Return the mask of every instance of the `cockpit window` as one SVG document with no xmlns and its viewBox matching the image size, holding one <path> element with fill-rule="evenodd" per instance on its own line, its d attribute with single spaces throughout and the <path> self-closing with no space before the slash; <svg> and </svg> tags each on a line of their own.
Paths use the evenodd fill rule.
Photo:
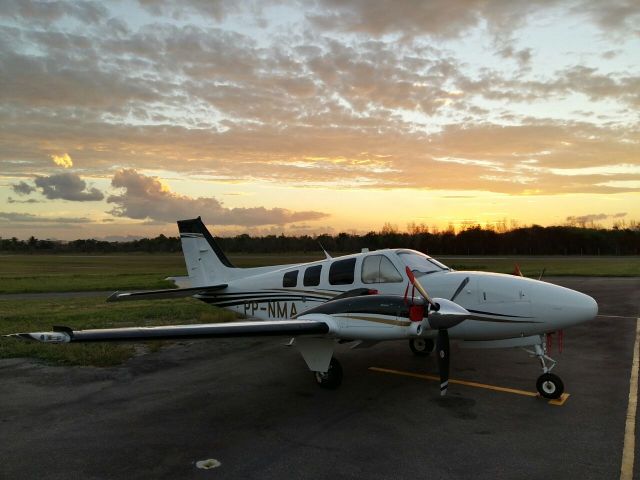
<svg viewBox="0 0 640 480">
<path fill-rule="evenodd" d="M 380 255 L 370 255 L 363 260 L 361 273 L 362 277 L 362 282 L 366 284 L 381 283 L 391 283 L 402 282 L 403 278 L 392 263 L 386 256 Z"/>
<path fill-rule="evenodd" d="M 452 269 L 432 258 L 417 252 L 407 251 L 400 251 L 398 254 L 403 263 L 409 267 L 417 278 L 418 277 L 442 271 L 448 271 Z"/>
</svg>

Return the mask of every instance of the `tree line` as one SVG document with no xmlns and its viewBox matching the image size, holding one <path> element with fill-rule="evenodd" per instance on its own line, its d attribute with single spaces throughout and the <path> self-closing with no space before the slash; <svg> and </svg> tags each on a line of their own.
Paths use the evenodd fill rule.
<svg viewBox="0 0 640 480">
<path fill-rule="evenodd" d="M 609 229 L 568 226 L 556 226 L 544 227 L 536 225 L 501 231 L 476 225 L 468 227 L 456 232 L 452 227 L 445 231 L 432 231 L 412 225 L 408 232 L 401 232 L 388 224 L 380 231 L 363 234 L 341 233 L 336 235 L 300 236 L 270 235 L 253 237 L 245 234 L 217 239 L 222 249 L 230 253 L 258 253 L 321 252 L 321 247 L 333 254 L 358 252 L 365 248 L 372 250 L 386 248 L 410 248 L 434 255 L 640 255 L 640 228 L 617 228 Z M 0 238 L 0 251 L 7 253 L 118 253 L 140 252 L 155 253 L 172 253 L 182 251 L 179 237 L 160 236 L 127 241 L 108 241 L 92 239 L 81 239 L 70 241 L 43 240 L 32 237 L 26 240 Z"/>
</svg>

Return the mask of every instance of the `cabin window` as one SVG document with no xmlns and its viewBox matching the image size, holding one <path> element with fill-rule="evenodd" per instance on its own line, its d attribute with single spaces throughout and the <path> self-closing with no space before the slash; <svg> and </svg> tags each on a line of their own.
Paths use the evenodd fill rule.
<svg viewBox="0 0 640 480">
<path fill-rule="evenodd" d="M 393 283 L 402 282 L 403 278 L 390 260 L 386 256 L 380 255 L 372 255 L 365 258 L 362 265 L 362 282 L 366 284 L 381 283 Z"/>
<path fill-rule="evenodd" d="M 356 259 L 352 257 L 351 259 L 335 261 L 331 265 L 329 273 L 329 283 L 333 285 L 343 285 L 352 284 L 354 281 L 354 274 Z"/>
<path fill-rule="evenodd" d="M 308 267 L 305 271 L 303 281 L 304 286 L 318 286 L 320 283 L 320 277 L 322 265 L 318 265 L 316 266 Z"/>
<path fill-rule="evenodd" d="M 283 287 L 296 287 L 297 285 L 298 274 L 298 270 L 287 272 L 284 274 L 283 281 Z"/>
</svg>

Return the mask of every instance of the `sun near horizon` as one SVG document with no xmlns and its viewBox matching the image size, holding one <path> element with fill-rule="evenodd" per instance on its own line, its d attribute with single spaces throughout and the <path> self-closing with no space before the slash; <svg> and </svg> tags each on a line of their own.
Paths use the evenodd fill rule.
<svg viewBox="0 0 640 480">
<path fill-rule="evenodd" d="M 513 221 L 523 225 L 597 224 L 608 227 L 640 221 L 640 8 L 632 2 L 595 3 L 586 1 L 509 3 L 472 1 L 462 10 L 453 2 L 320 2 L 209 3 L 183 1 L 179 7 L 164 2 L 78 3 L 9 3 L 0 8 L 0 116 L 0 237 L 68 239 L 176 235 L 175 220 L 201 216 L 216 235 L 284 233 L 294 235 L 380 230 L 386 222 L 404 231 L 410 223 L 441 229 L 473 223 L 489 226 Z"/>
</svg>

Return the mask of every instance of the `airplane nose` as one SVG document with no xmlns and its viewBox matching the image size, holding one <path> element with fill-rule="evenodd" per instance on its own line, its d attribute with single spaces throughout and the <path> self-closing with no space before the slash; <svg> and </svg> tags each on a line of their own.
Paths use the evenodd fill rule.
<svg viewBox="0 0 640 480">
<path fill-rule="evenodd" d="M 598 308 L 597 302 L 591 296 L 575 291 L 571 291 L 571 295 L 567 299 L 565 304 L 566 306 L 567 320 L 569 320 L 573 323 L 580 323 L 593 320 L 597 316 Z"/>
<path fill-rule="evenodd" d="M 598 312 L 598 305 L 596 301 L 592 297 L 583 294 L 585 298 L 584 301 L 586 313 L 586 317 L 590 317 L 590 319 L 594 319 L 597 316 Z"/>
<path fill-rule="evenodd" d="M 540 307 L 538 313 L 545 321 L 558 328 L 562 328 L 590 321 L 596 317 L 598 310 L 598 306 L 595 300 L 591 297 L 580 292 L 555 285 L 540 283 L 537 292 L 537 297 L 540 302 Z"/>
</svg>

